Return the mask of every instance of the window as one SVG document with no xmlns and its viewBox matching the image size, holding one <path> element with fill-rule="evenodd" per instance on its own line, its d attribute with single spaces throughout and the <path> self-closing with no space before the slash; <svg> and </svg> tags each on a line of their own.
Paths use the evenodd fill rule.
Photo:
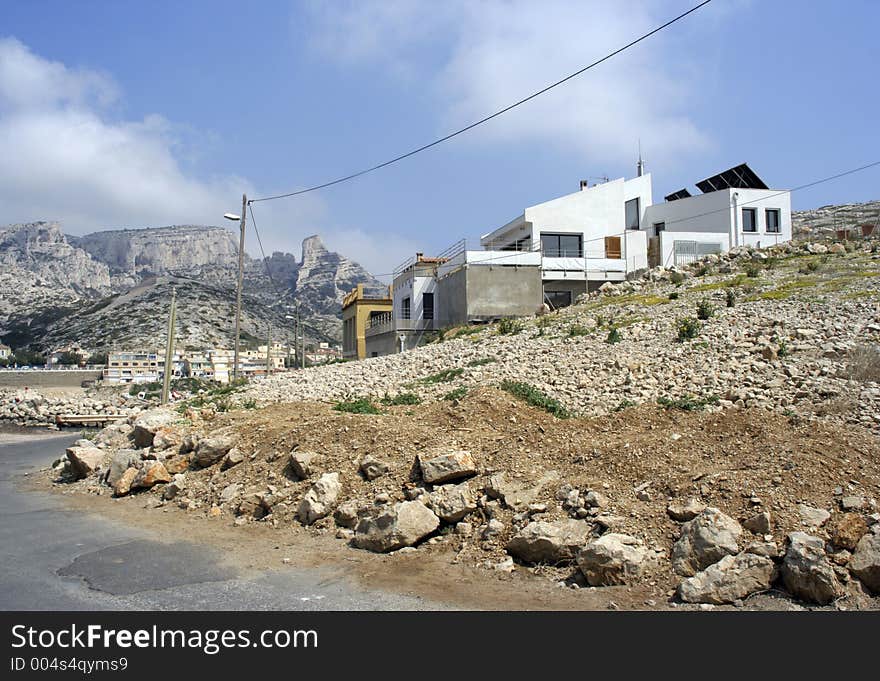
<svg viewBox="0 0 880 681">
<path fill-rule="evenodd" d="M 665 231 L 665 222 L 659 222 L 657 223 L 653 223 L 654 231 L 655 231 L 655 235 L 659 235 L 661 232 Z"/>
<path fill-rule="evenodd" d="M 545 257 L 583 257 L 583 234 L 563 234 L 545 233 L 541 232 L 541 239 L 542 250 Z"/>
<path fill-rule="evenodd" d="M 428 320 L 434 320 L 434 293 L 423 293 L 423 319 Z"/>
<path fill-rule="evenodd" d="M 756 208 L 742 208 L 742 228 L 743 232 L 757 232 Z"/>
<path fill-rule="evenodd" d="M 605 257 L 609 259 L 621 259 L 622 255 L 621 246 L 621 237 L 605 237 Z"/>
<path fill-rule="evenodd" d="M 780 213 L 779 209 L 766 209 L 765 213 L 766 229 L 767 233 L 780 233 Z"/>
<path fill-rule="evenodd" d="M 625 202 L 625 225 L 626 229 L 631 229 L 636 230 L 640 229 L 640 198 L 635 198 Z"/>
<path fill-rule="evenodd" d="M 545 301 L 553 310 L 571 305 L 571 299 L 572 293 L 569 291 L 545 291 Z"/>
<path fill-rule="evenodd" d="M 401 319 L 408 320 L 411 318 L 411 301 L 409 297 L 402 299 L 401 306 Z"/>
</svg>

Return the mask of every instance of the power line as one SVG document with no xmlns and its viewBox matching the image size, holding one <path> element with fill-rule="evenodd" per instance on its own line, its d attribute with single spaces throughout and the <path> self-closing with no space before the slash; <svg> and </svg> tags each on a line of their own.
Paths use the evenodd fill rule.
<svg viewBox="0 0 880 681">
<path fill-rule="evenodd" d="M 295 196 L 315 191 L 348 181 L 391 165 L 449 140 L 491 120 L 559 86 L 625 51 L 709 4 L 713 0 L 704 1 L 636 39 L 588 65 L 537 91 L 479 120 L 429 143 L 379 164 L 334 180 L 300 190 L 256 199 L 250 199 L 249 203 L 273 200 Z"/>
</svg>

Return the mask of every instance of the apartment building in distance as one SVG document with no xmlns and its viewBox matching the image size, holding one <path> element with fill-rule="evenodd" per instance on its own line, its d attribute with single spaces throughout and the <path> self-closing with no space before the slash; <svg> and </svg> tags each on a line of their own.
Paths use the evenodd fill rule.
<svg viewBox="0 0 880 681">
<path fill-rule="evenodd" d="M 342 306 L 343 339 L 342 357 L 346 359 L 363 359 L 367 356 L 366 347 L 366 331 L 374 319 L 385 316 L 389 318 L 392 310 L 392 300 L 390 290 L 384 290 L 380 292 L 367 291 L 363 284 L 358 284 L 357 287 L 344 296 Z"/>
</svg>

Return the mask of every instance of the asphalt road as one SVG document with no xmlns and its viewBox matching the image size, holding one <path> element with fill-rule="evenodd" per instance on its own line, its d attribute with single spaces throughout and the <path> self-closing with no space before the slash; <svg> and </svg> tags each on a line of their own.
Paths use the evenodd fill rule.
<svg viewBox="0 0 880 681">
<path fill-rule="evenodd" d="M 220 565 L 217 552 L 208 546 L 182 541 L 170 545 L 158 542 L 149 532 L 117 523 L 100 516 L 66 509 L 61 499 L 47 493 L 18 490 L 19 476 L 49 464 L 75 437 L 63 436 L 0 444 L 0 610 L 415 610 L 436 609 L 444 606 L 408 596 L 369 590 L 335 575 L 332 570 L 285 570 L 241 574 Z"/>
</svg>

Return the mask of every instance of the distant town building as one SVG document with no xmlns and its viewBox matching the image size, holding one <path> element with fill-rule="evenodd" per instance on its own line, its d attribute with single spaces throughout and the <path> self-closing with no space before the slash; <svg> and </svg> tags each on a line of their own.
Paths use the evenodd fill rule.
<svg viewBox="0 0 880 681">
<path fill-rule="evenodd" d="M 342 306 L 343 335 L 342 356 L 347 359 L 362 359 L 366 357 L 366 331 L 373 320 L 385 316 L 390 319 L 393 304 L 390 292 L 387 288 L 378 293 L 366 292 L 363 284 L 358 284 L 356 288 L 344 296 Z"/>
<path fill-rule="evenodd" d="M 12 348 L 10 346 L 0 343 L 0 359 L 7 360 L 11 358 L 13 354 Z"/>
</svg>

